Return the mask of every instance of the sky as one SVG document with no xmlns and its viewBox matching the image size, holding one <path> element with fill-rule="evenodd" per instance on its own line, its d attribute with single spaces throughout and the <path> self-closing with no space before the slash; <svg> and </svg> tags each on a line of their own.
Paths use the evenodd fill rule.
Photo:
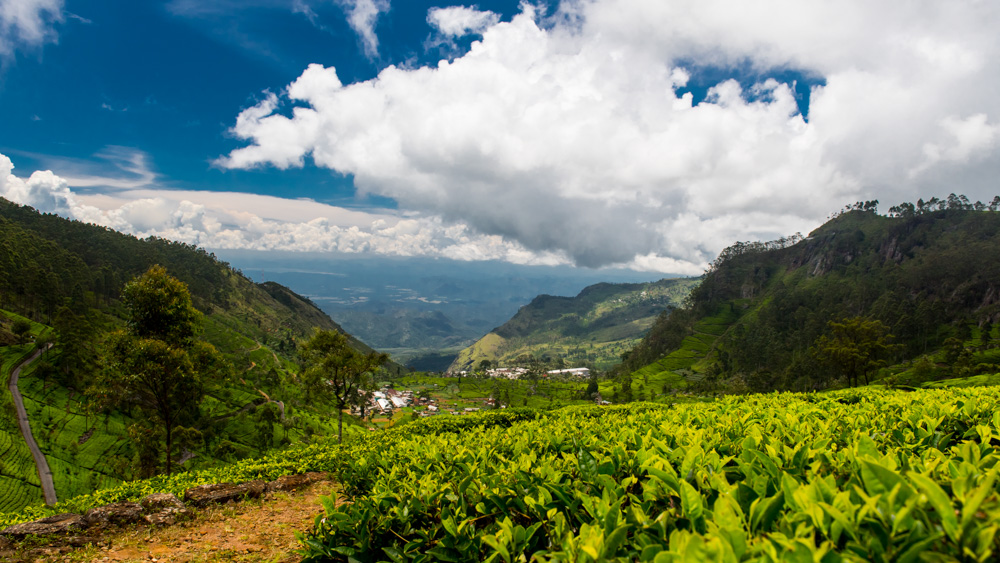
<svg viewBox="0 0 1000 563">
<path fill-rule="evenodd" d="M 738 240 L 768 240 L 814 229 L 845 204 L 878 198 L 882 207 L 953 192 L 988 201 L 1000 190 L 1000 3 L 989 0 L 874 2 L 862 0 L 597 0 L 483 1 L 471 4 L 409 0 L 192 0 L 150 1 L 0 0 L 0 196 L 42 210 L 144 236 L 162 236 L 213 249 L 330 252 L 429 257 L 699 274 L 721 249 Z"/>
</svg>

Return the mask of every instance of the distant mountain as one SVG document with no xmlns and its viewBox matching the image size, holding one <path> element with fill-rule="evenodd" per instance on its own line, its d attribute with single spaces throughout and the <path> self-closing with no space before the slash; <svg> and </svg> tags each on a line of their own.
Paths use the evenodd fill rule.
<svg viewBox="0 0 1000 563">
<path fill-rule="evenodd" d="M 587 287 L 575 297 L 539 296 L 523 307 L 509 320 L 461 352 L 451 366 L 450 370 L 469 370 L 486 360 L 495 365 L 512 366 L 533 357 L 546 363 L 571 366 L 590 365 L 604 370 L 619 362 L 621 354 L 630 349 L 663 312 L 679 306 L 698 281 L 692 277 L 637 284 L 601 283 Z"/>
<path fill-rule="evenodd" d="M 627 374 L 653 394 L 693 384 L 709 389 L 752 390 L 792 389 L 805 390 L 845 384 L 841 370 L 820 358 L 818 339 L 832 335 L 830 322 L 859 317 L 881 322 L 893 336 L 894 349 L 883 358 L 887 365 L 877 376 L 892 382 L 918 384 L 929 378 L 1000 372 L 1000 352 L 992 347 L 1000 314 L 1000 218 L 994 205 L 971 204 L 961 196 L 893 207 L 889 217 L 875 214 L 874 205 L 857 207 L 830 220 L 805 238 L 761 243 L 738 243 L 724 251 L 691 295 L 691 305 L 658 320 L 644 339 L 627 356 L 616 372 Z"/>
<path fill-rule="evenodd" d="M 652 281 L 661 275 L 618 269 L 591 270 L 564 266 L 527 266 L 495 261 L 465 261 L 417 257 L 392 257 L 351 254 L 268 252 L 240 250 L 215 250 L 217 254 L 255 279 L 276 281 L 307 297 L 351 333 L 376 348 L 389 350 L 401 362 L 416 356 L 435 355 L 443 349 L 458 351 L 509 319 L 524 305 L 539 294 L 574 295 L 586 286 L 601 282 L 635 283 Z"/>
</svg>

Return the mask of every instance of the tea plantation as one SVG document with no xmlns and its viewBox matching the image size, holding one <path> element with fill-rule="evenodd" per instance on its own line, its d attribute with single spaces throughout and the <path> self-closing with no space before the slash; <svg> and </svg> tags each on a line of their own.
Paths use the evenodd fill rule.
<svg viewBox="0 0 1000 563">
<path fill-rule="evenodd" d="M 427 419 L 337 445 L 312 444 L 222 468 L 128 483 L 48 507 L 0 516 L 0 525 L 164 491 L 178 492 L 194 484 L 263 478 L 314 470 L 333 471 L 351 503 L 325 503 L 325 515 L 301 536 L 306 561 L 604 561 L 984 561 L 996 559 L 1000 521 L 1000 450 L 1000 387 L 906 391 L 869 388 L 824 394 L 772 394 L 722 398 L 712 402 L 665 405 L 642 403 L 612 407 L 570 407 L 548 413 L 529 409 L 490 411 L 474 416 Z"/>
</svg>

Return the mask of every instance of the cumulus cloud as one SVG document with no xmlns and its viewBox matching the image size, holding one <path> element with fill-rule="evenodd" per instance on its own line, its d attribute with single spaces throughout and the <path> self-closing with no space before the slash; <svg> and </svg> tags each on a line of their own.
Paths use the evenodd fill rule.
<svg viewBox="0 0 1000 563">
<path fill-rule="evenodd" d="M 482 33 L 466 54 L 438 65 L 407 69 L 388 67 L 372 80 L 343 85 L 334 69 L 311 64 L 287 89 L 240 113 L 233 133 L 248 143 L 218 161 L 235 169 L 271 164 L 283 169 L 311 162 L 354 177 L 358 191 L 394 198 L 402 209 L 518 243 L 530 251 L 563 253 L 580 265 L 628 264 L 649 268 L 698 269 L 734 240 L 775 237 L 814 228 L 829 212 L 855 200 L 877 198 L 889 204 L 953 190 L 990 198 L 1000 166 L 997 148 L 1000 121 L 1000 12 L 992 2 L 888 4 L 858 0 L 676 1 L 564 0 L 553 14 L 543 17 L 527 2 L 509 22 L 465 7 L 431 11 L 427 18 L 443 34 Z M 764 77 L 790 70 L 820 79 L 811 92 L 809 116 L 801 116 L 792 85 L 767 78 L 747 87 L 731 80 L 712 85 L 705 100 L 695 104 L 685 89 L 693 73 L 702 68 L 749 68 Z"/>
<path fill-rule="evenodd" d="M 345 11 L 349 25 L 357 34 L 367 57 L 372 60 L 378 56 L 378 38 L 374 29 L 379 15 L 389 10 L 390 6 L 389 0 L 339 0 Z"/>
<path fill-rule="evenodd" d="M 213 249 L 237 249 L 366 253 L 400 256 L 433 256 L 462 260 L 502 260 L 522 264 L 568 264 L 565 255 L 551 252 L 536 253 L 502 237 L 482 235 L 464 225 L 446 224 L 439 219 L 345 209 L 306 200 L 294 200 L 254 194 L 201 192 L 170 190 L 149 186 L 138 188 L 122 186 L 115 190 L 86 194 L 74 193 L 69 182 L 50 171 L 36 171 L 26 179 L 14 175 L 12 161 L 0 153 L 0 197 L 50 213 L 81 221 L 105 226 L 141 237 L 157 236 Z"/>
<path fill-rule="evenodd" d="M 428 12 L 427 20 L 429 24 L 445 36 L 459 37 L 474 33 L 478 34 L 499 22 L 499 16 L 491 11 L 483 11 L 464 6 L 455 6 L 443 8 L 431 8 Z"/>
<path fill-rule="evenodd" d="M 0 0 L 0 59 L 12 56 L 15 50 L 21 47 L 33 48 L 56 39 L 57 35 L 52 25 L 63 20 L 63 0 Z"/>
</svg>

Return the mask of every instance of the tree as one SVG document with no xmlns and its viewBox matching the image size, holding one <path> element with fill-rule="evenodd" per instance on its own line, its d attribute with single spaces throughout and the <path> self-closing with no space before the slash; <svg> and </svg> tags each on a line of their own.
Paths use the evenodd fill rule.
<svg viewBox="0 0 1000 563">
<path fill-rule="evenodd" d="M 881 321 L 859 317 L 854 317 L 841 322 L 831 321 L 827 325 L 831 333 L 820 336 L 814 343 L 814 353 L 817 358 L 842 373 L 853 386 L 857 386 L 859 378 L 863 378 L 865 384 L 869 384 L 869 374 L 886 365 L 885 359 L 899 347 L 891 342 L 893 337 L 886 326 Z"/>
<path fill-rule="evenodd" d="M 134 406 L 158 427 L 147 436 L 162 436 L 165 443 L 165 462 L 167 475 L 171 473 L 175 429 L 182 423 L 196 418 L 204 390 L 202 375 L 204 371 L 215 371 L 222 361 L 212 345 L 195 341 L 196 323 L 200 316 L 192 305 L 189 291 L 184 283 L 168 275 L 163 267 L 153 266 L 145 273 L 126 284 L 121 296 L 126 314 L 126 327 L 111 335 L 108 345 L 109 364 L 94 385 L 94 392 L 106 406 Z M 145 448 L 147 456 L 159 450 Z"/>
<path fill-rule="evenodd" d="M 24 344 L 27 336 L 31 329 L 31 324 L 27 319 L 19 318 L 12 322 L 11 331 L 17 339 L 19 344 Z"/>
<path fill-rule="evenodd" d="M 373 372 L 388 361 L 388 355 L 375 352 L 365 354 L 351 347 L 346 335 L 337 331 L 325 330 L 318 330 L 311 339 L 300 346 L 300 354 L 304 367 L 303 380 L 306 392 L 317 400 L 333 404 L 338 412 L 338 443 L 342 441 L 343 410 L 349 407 L 359 391 L 371 387 Z"/>
</svg>

